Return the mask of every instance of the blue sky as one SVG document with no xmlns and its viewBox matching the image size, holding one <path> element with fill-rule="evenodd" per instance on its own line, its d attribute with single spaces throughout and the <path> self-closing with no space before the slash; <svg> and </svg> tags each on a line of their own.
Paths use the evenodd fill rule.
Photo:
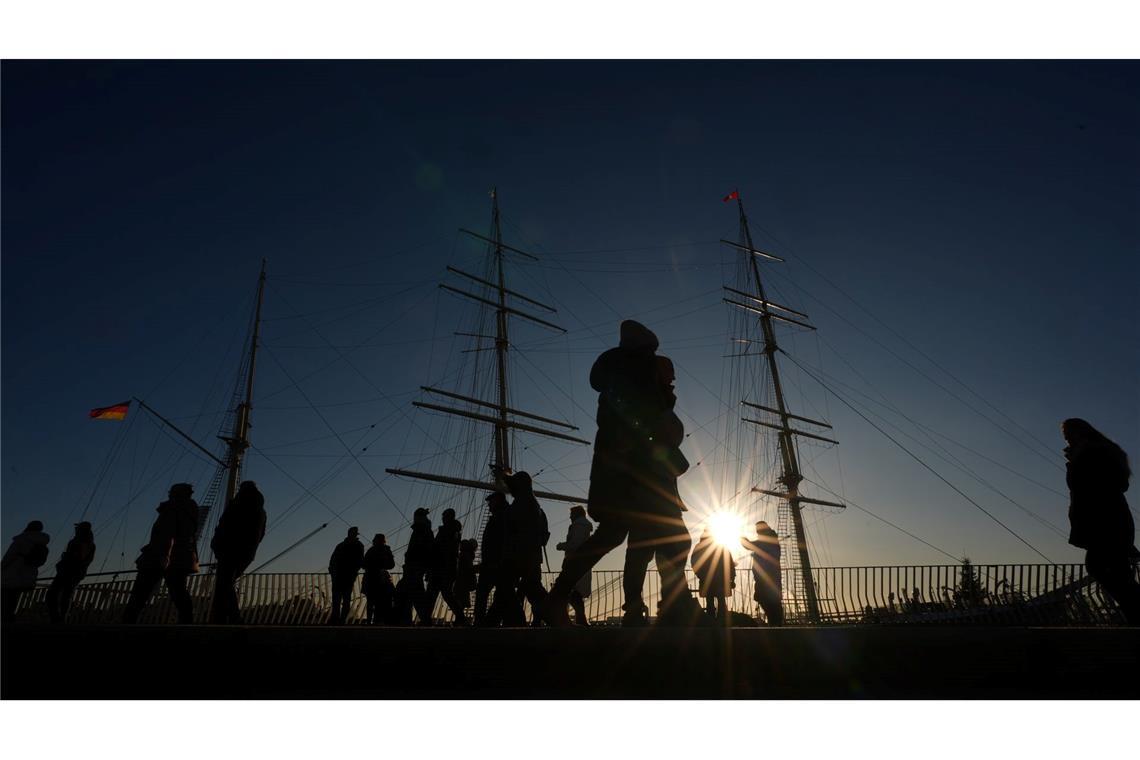
<svg viewBox="0 0 1140 760">
<path fill-rule="evenodd" d="M 923 432 L 875 403 L 889 403 L 923 426 L 997 492 L 894 432 L 941 473 L 1053 561 L 1079 561 L 1080 554 L 1040 520 L 1067 529 L 1059 420 L 1082 415 L 1134 454 L 1140 443 L 1137 402 L 1137 67 L 1126 63 L 565 62 L 48 64 L 3 63 L 2 518 L 6 538 L 37 517 L 60 539 L 84 510 L 98 529 L 99 567 L 130 567 L 168 482 L 190 478 L 203 490 L 210 468 L 141 417 L 119 424 L 87 421 L 86 410 L 138 395 L 213 447 L 262 256 L 270 271 L 248 475 L 262 485 L 273 524 L 259 556 L 267 558 L 328 520 L 329 529 L 272 567 L 281 570 L 320 570 L 348 524 L 398 537 L 405 512 L 440 495 L 384 475 L 384 467 L 410 466 L 459 429 L 410 407 L 422 384 L 448 381 L 468 347 L 450 333 L 470 327 L 471 309 L 435 286 L 462 283 L 443 268 L 480 269 L 484 250 L 456 229 L 487 230 L 490 187 L 499 186 L 508 241 L 541 256 L 539 264 L 513 263 L 508 276 L 518 289 L 555 305 L 566 337 L 513 324 L 515 405 L 575 422 L 590 439 L 595 400 L 586 380 L 592 358 L 616 341 L 618 320 L 636 316 L 655 330 L 678 367 L 677 389 L 693 470 L 681 481 L 694 529 L 734 476 L 723 442 L 730 433 L 729 316 L 717 290 L 730 279 L 736 255 L 716 240 L 736 237 L 736 210 L 719 198 L 738 186 L 747 204 L 757 243 L 789 259 L 763 268 L 776 294 L 811 315 L 819 335 L 780 331 L 787 352 L 926 444 Z M 1038 555 L 928 473 L 810 379 L 788 367 L 789 398 L 807 415 L 831 421 L 839 448 L 804 448 L 812 478 L 949 552 L 984 562 L 1036 562 Z M 807 515 L 818 565 L 949 562 L 943 555 L 851 508 Z M 584 494 L 590 450 L 519 437 L 518 457 L 550 489 Z M 120 430 L 123 448 L 89 505 L 99 471 Z M 565 527 L 565 508 L 547 504 L 557 541 Z"/>
</svg>

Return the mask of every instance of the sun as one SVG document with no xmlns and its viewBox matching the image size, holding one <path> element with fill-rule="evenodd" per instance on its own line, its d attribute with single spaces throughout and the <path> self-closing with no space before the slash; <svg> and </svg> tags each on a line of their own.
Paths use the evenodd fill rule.
<svg viewBox="0 0 1140 760">
<path fill-rule="evenodd" d="M 739 545 L 741 539 L 744 520 L 742 516 L 732 512 L 720 511 L 712 514 L 707 518 L 706 523 L 714 541 L 722 546 L 735 547 Z"/>
</svg>

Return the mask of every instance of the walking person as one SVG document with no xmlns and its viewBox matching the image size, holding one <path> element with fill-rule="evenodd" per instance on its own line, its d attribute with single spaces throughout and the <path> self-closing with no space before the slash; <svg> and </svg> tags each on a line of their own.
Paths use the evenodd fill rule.
<svg viewBox="0 0 1140 760">
<path fill-rule="evenodd" d="M 646 507 L 649 496 L 645 469 L 652 456 L 651 428 L 667 408 L 656 379 L 655 352 L 659 344 L 656 335 L 635 320 L 621 322 L 619 346 L 606 351 L 595 361 L 590 374 L 590 384 L 599 393 L 596 432 L 588 498 L 588 514 L 597 524 L 594 532 L 572 557 L 567 557 L 551 589 L 546 616 L 551 625 L 570 625 L 566 608 L 571 589 L 603 556 L 626 540 L 632 523 Z M 635 611 L 629 608 L 636 604 L 636 614 L 642 618 L 641 587 L 633 588 L 630 582 L 626 587 L 627 615 Z"/>
<path fill-rule="evenodd" d="M 392 604 L 395 591 L 389 571 L 394 568 L 394 557 L 391 549 L 387 544 L 385 535 L 379 533 L 374 536 L 372 544 L 363 557 L 363 569 L 362 592 L 366 598 L 366 622 L 371 625 L 382 624 L 386 625 L 392 623 Z"/>
<path fill-rule="evenodd" d="M 753 598 L 764 612 L 769 626 L 782 626 L 784 621 L 782 594 L 781 552 L 778 534 L 764 521 L 760 521 L 755 524 L 756 539 L 742 539 L 742 544 L 750 553 L 751 569 L 754 585 Z M 916 611 L 919 603 L 919 590 L 915 587 L 913 603 Z"/>
<path fill-rule="evenodd" d="M 525 626 L 525 617 L 521 602 L 523 598 L 530 602 L 535 625 L 540 624 L 545 610 L 547 593 L 541 578 L 544 548 L 549 540 L 548 521 L 533 492 L 532 480 L 528 472 L 498 473 L 509 489 L 512 500 L 506 511 L 505 530 L 505 548 L 502 582 L 496 589 L 496 598 L 503 602 L 504 625 Z M 508 599 L 509 591 L 515 591 L 518 595 Z"/>
<path fill-rule="evenodd" d="M 143 547 L 136 563 L 138 571 L 123 617 L 124 623 L 134 624 L 161 580 L 165 583 L 170 599 L 176 609 L 179 624 L 193 624 L 193 603 L 187 588 L 188 577 L 200 571 L 196 543 L 196 539 L 200 514 L 198 505 L 192 497 L 193 487 L 188 482 L 171 485 L 167 499 L 157 507 L 158 516 L 153 524 L 148 544 Z"/>
<path fill-rule="evenodd" d="M 1069 544 L 1086 549 L 1086 568 L 1104 591 L 1116 602 L 1129 625 L 1140 625 L 1140 586 L 1137 582 L 1133 565 L 1140 556 L 1135 545 L 1135 524 L 1124 494 L 1128 489 L 1131 473 L 1127 455 L 1120 447 L 1083 419 L 1071 418 L 1062 422 L 1062 435 L 1068 444 L 1064 450 L 1066 461 L 1066 479 L 1070 492 L 1069 516 L 1071 528 Z"/>
<path fill-rule="evenodd" d="M 440 595 L 452 611 L 456 625 L 464 626 L 470 624 L 453 592 L 458 567 L 460 543 L 462 539 L 462 525 L 456 518 L 454 509 L 448 508 L 442 513 L 441 522 L 432 546 L 432 559 L 427 589 L 425 605 L 429 610 L 434 610 L 436 600 Z"/>
<path fill-rule="evenodd" d="M 329 567 L 332 590 L 332 607 L 329 620 L 330 625 L 346 625 L 350 610 L 352 595 L 357 577 L 364 561 L 364 548 L 359 539 L 359 528 L 349 527 L 346 539 L 336 546 L 330 558 Z"/>
<path fill-rule="evenodd" d="M 725 599 L 730 596 L 735 585 L 735 568 L 733 559 L 729 550 L 713 538 L 710 529 L 706 527 L 692 553 L 691 564 L 700 584 L 699 592 L 706 600 L 706 613 L 712 618 L 727 626 L 730 618 Z"/>
<path fill-rule="evenodd" d="M 211 544 L 216 561 L 214 597 L 210 617 L 210 623 L 241 625 L 242 621 L 235 585 L 237 581 L 253 561 L 260 543 L 264 538 L 267 520 L 263 496 L 253 481 L 243 481 L 219 518 Z"/>
<path fill-rule="evenodd" d="M 45 596 L 50 620 L 53 624 L 65 623 L 70 606 L 73 593 L 86 574 L 96 550 L 91 523 L 85 521 L 75 524 L 75 535 L 69 542 L 56 567 L 55 576 Z"/>
<path fill-rule="evenodd" d="M 572 557 L 577 550 L 581 547 L 593 532 L 593 525 L 588 518 L 584 507 L 577 505 L 570 508 L 570 515 L 571 521 L 567 531 L 566 540 L 557 544 L 555 548 L 565 552 L 567 558 Z M 581 626 L 589 626 L 585 606 L 585 599 L 591 595 L 592 589 L 592 574 L 587 572 L 578 581 L 571 590 L 569 594 L 569 603 L 575 614 L 575 622 Z"/>
<path fill-rule="evenodd" d="M 508 504 L 506 496 L 501 492 L 493 491 L 486 498 L 487 507 L 489 514 L 481 539 L 481 551 L 473 614 L 475 626 L 498 626 L 502 623 L 501 608 L 502 601 L 498 588 L 502 577 L 505 548 L 505 532 L 504 527 L 505 513 Z M 495 590 L 495 599 L 489 611 L 487 605 L 492 590 Z"/>
<path fill-rule="evenodd" d="M 412 622 L 412 608 L 416 611 L 420 625 L 427 626 L 433 625 L 432 608 L 427 603 L 424 580 L 431 567 L 434 543 L 431 522 L 428 517 L 429 509 L 420 507 L 414 511 L 410 538 L 406 549 L 401 580 L 396 587 L 396 601 L 398 624 L 409 626 Z"/>
<path fill-rule="evenodd" d="M 51 537 L 43 531 L 43 523 L 37 520 L 29 522 L 23 532 L 14 536 L 12 542 L 0 562 L 0 595 L 3 599 L 3 623 L 10 623 L 14 621 L 16 611 L 23 593 L 34 588 L 38 575 L 38 569 L 46 563 L 49 557 L 48 545 Z"/>
</svg>

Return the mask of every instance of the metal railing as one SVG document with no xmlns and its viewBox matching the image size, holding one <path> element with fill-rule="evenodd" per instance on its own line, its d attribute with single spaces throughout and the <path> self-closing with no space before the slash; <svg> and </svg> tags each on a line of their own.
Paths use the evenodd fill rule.
<svg viewBox="0 0 1140 760">
<path fill-rule="evenodd" d="M 968 574 L 961 565 L 823 567 L 813 569 L 823 624 L 997 624 L 1020 625 L 1109 625 L 1124 622 L 1114 604 L 1088 576 L 1083 564 L 1041 565 L 974 565 Z M 260 625 L 315 625 L 328 621 L 332 587 L 326 573 L 260 573 L 243 576 L 236 585 L 245 622 Z M 69 622 L 90 624 L 120 622 L 134 579 L 133 571 L 80 584 L 73 595 Z M 586 601 L 587 618 L 594 624 L 618 623 L 624 601 L 621 571 L 593 571 L 593 591 Z M 736 586 L 727 601 L 739 624 L 756 615 L 751 573 L 745 567 L 736 572 Z M 196 622 L 205 622 L 213 592 L 214 576 L 202 573 L 188 579 Z M 42 622 L 47 620 L 45 601 L 47 586 L 44 582 L 21 596 L 17 620 Z M 160 586 L 139 623 L 173 623 L 177 616 L 164 588 Z M 656 570 L 648 572 L 643 597 L 651 617 L 656 616 L 661 584 Z M 808 623 L 804 601 L 785 593 L 784 604 L 788 624 Z M 348 622 L 363 622 L 366 604 L 357 580 Z M 453 618 L 442 601 L 437 601 L 434 617 L 443 623 Z M 696 596 L 697 582 L 689 570 L 689 587 Z M 544 573 L 544 583 L 549 588 L 557 574 Z"/>
</svg>

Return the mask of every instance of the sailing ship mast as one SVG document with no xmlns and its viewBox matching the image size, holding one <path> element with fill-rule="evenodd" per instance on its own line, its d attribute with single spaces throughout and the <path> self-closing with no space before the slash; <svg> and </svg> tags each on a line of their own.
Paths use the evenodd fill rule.
<svg viewBox="0 0 1140 760">
<path fill-rule="evenodd" d="M 565 441 L 589 445 L 590 441 L 556 430 L 518 421 L 522 418 L 573 431 L 579 429 L 569 423 L 513 408 L 509 403 L 508 370 L 510 348 L 509 321 L 511 316 L 564 334 L 566 329 L 510 304 L 516 300 L 549 313 L 556 313 L 556 309 L 507 287 L 504 262 L 508 254 L 530 261 L 539 261 L 534 255 L 505 243 L 502 236 L 497 189 L 491 191 L 492 217 L 490 237 L 464 229 L 460 232 L 489 244 L 494 266 L 494 280 L 489 280 L 448 265 L 448 271 L 491 290 L 494 297 L 489 298 L 443 283 L 439 288 L 495 310 L 495 332 L 493 336 L 471 333 L 455 333 L 478 339 L 493 339 L 496 356 L 495 367 L 496 400 L 490 401 L 430 386 L 420 386 L 427 393 L 463 402 L 470 406 L 490 410 L 490 415 L 470 409 L 421 401 L 412 402 L 418 408 L 461 417 L 493 425 L 494 441 L 491 462 L 496 473 L 512 469 L 510 435 L 515 430 Z M 420 480 L 487 491 L 504 491 L 506 485 L 496 480 L 485 480 L 387 467 L 386 473 Z M 581 504 L 583 498 L 557 493 L 535 490 L 535 497 Z"/>
<path fill-rule="evenodd" d="M 233 433 L 229 436 L 219 436 L 228 446 L 226 485 L 222 505 L 228 504 L 236 493 L 240 478 L 244 454 L 249 445 L 248 433 L 250 426 L 254 382 L 260 327 L 260 318 L 263 301 L 266 276 L 266 262 L 263 258 L 259 277 L 254 318 L 251 336 L 244 398 L 237 408 Z"/>
<path fill-rule="evenodd" d="M 735 192 L 739 214 L 741 242 L 721 241 L 735 248 L 748 258 L 755 294 L 724 286 L 727 292 L 748 300 L 750 304 L 726 296 L 723 300 L 728 304 L 758 315 L 764 344 L 763 350 L 773 387 L 775 408 L 741 399 L 743 405 L 775 416 L 777 423 L 743 417 L 741 421 L 777 431 L 782 472 L 776 480 L 783 490 L 776 490 L 753 487 L 751 491 L 781 499 L 790 513 L 807 613 L 811 622 L 820 622 L 819 601 L 814 581 L 802 514 L 803 505 L 810 504 L 839 508 L 845 508 L 843 504 L 801 496 L 799 486 L 804 479 L 800 469 L 794 436 L 810 438 L 834 444 L 838 441 L 792 427 L 791 421 L 796 420 L 831 429 L 830 424 L 788 412 L 776 355 L 779 350 L 773 320 L 792 324 L 812 330 L 817 328 L 801 320 L 809 318 L 806 314 L 770 301 L 766 294 L 758 263 L 759 258 L 782 262 L 783 258 L 755 249 L 740 194 Z"/>
</svg>

